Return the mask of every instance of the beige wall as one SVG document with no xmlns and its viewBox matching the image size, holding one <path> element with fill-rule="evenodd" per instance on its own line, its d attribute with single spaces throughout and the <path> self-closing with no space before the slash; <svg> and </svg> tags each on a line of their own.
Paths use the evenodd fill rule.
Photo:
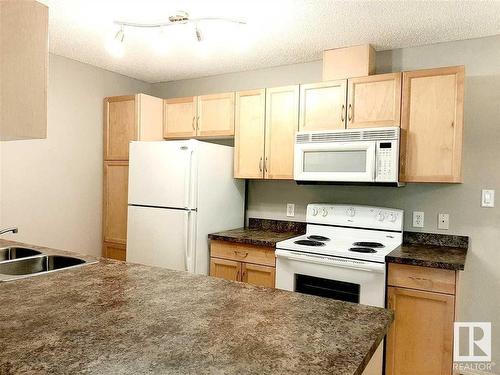
<svg viewBox="0 0 500 375">
<path fill-rule="evenodd" d="M 296 220 L 304 220 L 306 203 L 323 202 L 369 204 L 405 209 L 405 228 L 411 231 L 411 210 L 425 211 L 425 226 L 422 231 L 437 232 L 437 216 L 439 212 L 450 214 L 450 230 L 442 233 L 462 234 L 471 236 L 471 245 L 465 272 L 462 276 L 459 304 L 460 318 L 469 321 L 493 321 L 493 338 L 494 360 L 500 364 L 500 249 L 500 198 L 497 198 L 497 208 L 480 208 L 480 195 L 483 188 L 496 189 L 500 197 L 500 53 L 500 36 L 382 52 L 377 55 L 377 72 L 395 71 L 464 64 L 466 68 L 464 169 L 464 183 L 459 185 L 421 184 L 411 184 L 402 188 L 326 186 L 299 186 L 290 181 L 249 181 L 247 216 L 253 217 L 285 219 L 286 202 L 296 203 Z M 321 80 L 321 63 L 314 63 L 295 65 L 250 72 L 238 73 L 155 85 L 156 95 L 167 97 L 190 95 L 317 81 Z"/>
<path fill-rule="evenodd" d="M 48 111 L 48 138 L 43 140 L 32 140 L 0 142 L 0 227 L 14 225 L 19 227 L 19 234 L 5 237 L 30 243 L 49 246 L 88 254 L 99 255 L 101 251 L 102 160 L 103 150 L 102 98 L 108 96 L 150 91 L 151 85 L 65 58 L 51 55 L 49 64 Z"/>
</svg>

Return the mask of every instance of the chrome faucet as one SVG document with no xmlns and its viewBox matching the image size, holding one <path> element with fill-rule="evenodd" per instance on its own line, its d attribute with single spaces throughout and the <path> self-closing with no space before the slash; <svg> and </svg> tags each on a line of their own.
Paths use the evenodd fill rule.
<svg viewBox="0 0 500 375">
<path fill-rule="evenodd" d="M 15 234 L 16 233 L 18 233 L 18 228 L 16 227 L 12 227 L 10 228 L 0 229 L 0 235 L 11 232 Z"/>
</svg>

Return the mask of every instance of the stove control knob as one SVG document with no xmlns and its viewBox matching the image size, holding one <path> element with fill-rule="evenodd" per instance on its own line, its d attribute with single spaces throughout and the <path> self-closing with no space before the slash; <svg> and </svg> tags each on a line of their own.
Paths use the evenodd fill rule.
<svg viewBox="0 0 500 375">
<path fill-rule="evenodd" d="M 312 211 L 312 215 L 315 216 L 318 214 L 318 209 L 317 208 L 313 208 Z"/>
<path fill-rule="evenodd" d="M 322 216 L 325 217 L 328 215 L 328 210 L 325 208 L 323 208 L 322 211 Z"/>
<path fill-rule="evenodd" d="M 379 212 L 376 218 L 379 221 L 384 221 L 385 217 L 383 213 L 381 212 Z"/>
<path fill-rule="evenodd" d="M 348 208 L 346 212 L 347 216 L 352 217 L 356 216 L 355 215 L 355 209 L 351 207 L 352 208 Z"/>
<path fill-rule="evenodd" d="M 396 220 L 396 215 L 394 213 L 390 213 L 388 217 L 388 220 L 391 222 L 395 222 Z"/>
</svg>

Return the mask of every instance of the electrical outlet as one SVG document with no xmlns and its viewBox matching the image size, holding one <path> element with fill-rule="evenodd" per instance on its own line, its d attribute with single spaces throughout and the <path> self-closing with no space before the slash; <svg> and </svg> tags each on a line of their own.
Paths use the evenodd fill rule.
<svg viewBox="0 0 500 375">
<path fill-rule="evenodd" d="M 439 213 L 438 216 L 438 229 L 447 230 L 449 229 L 449 214 L 441 213 Z"/>
<path fill-rule="evenodd" d="M 286 216 L 289 217 L 294 217 L 295 204 L 291 203 L 287 203 L 286 210 Z"/>
<path fill-rule="evenodd" d="M 413 211 L 413 227 L 423 228 L 424 226 L 424 212 Z"/>
</svg>

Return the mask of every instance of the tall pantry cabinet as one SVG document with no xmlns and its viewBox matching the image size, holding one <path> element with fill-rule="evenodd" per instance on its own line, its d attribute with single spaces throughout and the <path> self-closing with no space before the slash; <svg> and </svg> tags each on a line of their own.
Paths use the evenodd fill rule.
<svg viewBox="0 0 500 375">
<path fill-rule="evenodd" d="M 103 257 L 125 260 L 126 254 L 127 221 L 128 175 L 129 145 L 130 141 L 138 140 L 143 141 L 163 140 L 163 100 L 143 94 L 109 97 L 104 99 L 104 155 L 103 178 L 103 244 L 102 253 Z"/>
</svg>

